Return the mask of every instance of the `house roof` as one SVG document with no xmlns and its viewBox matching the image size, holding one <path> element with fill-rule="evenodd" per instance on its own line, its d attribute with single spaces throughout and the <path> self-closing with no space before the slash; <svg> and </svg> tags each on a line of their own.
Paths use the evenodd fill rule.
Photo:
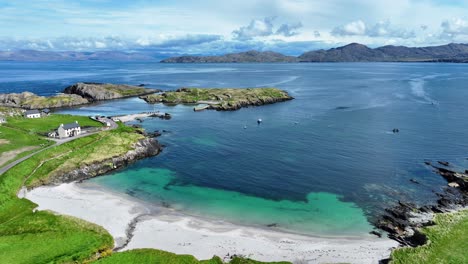
<svg viewBox="0 0 468 264">
<path fill-rule="evenodd" d="M 50 109 L 46 108 L 41 111 L 45 113 L 50 113 Z"/>
<path fill-rule="evenodd" d="M 36 109 L 32 110 L 27 110 L 25 113 L 25 115 L 40 114 L 40 112 Z"/>
<path fill-rule="evenodd" d="M 71 129 L 80 127 L 80 125 L 76 122 L 72 123 L 70 123 L 63 125 L 63 128 L 67 130 L 67 129 Z"/>
</svg>

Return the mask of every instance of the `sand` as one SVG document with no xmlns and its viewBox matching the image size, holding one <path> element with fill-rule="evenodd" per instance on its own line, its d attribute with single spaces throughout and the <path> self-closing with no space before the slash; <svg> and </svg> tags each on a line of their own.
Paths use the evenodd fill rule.
<svg viewBox="0 0 468 264">
<path fill-rule="evenodd" d="M 38 204 L 40 210 L 51 210 L 61 214 L 71 215 L 103 226 L 114 238 L 119 251 L 137 248 L 156 248 L 180 254 L 190 254 L 200 259 L 208 259 L 215 255 L 228 259 L 230 255 L 239 254 L 262 261 L 292 261 L 296 263 L 377 263 L 381 259 L 388 257 L 392 248 L 397 247 L 397 243 L 387 238 L 380 238 L 370 235 L 364 235 L 358 238 L 317 237 L 293 234 L 267 228 L 236 225 L 222 221 L 217 221 L 188 215 L 165 208 L 147 204 L 124 194 L 117 194 L 86 183 L 71 183 L 53 187 L 40 187 L 26 193 L 25 197 Z M 128 228 L 130 223 L 134 224 L 135 228 Z"/>
</svg>

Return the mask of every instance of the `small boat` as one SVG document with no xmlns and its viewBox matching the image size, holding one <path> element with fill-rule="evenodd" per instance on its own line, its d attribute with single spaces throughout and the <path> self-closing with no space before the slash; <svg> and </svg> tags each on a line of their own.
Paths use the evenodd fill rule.
<svg viewBox="0 0 468 264">
<path fill-rule="evenodd" d="M 245 124 L 244 129 L 247 129 L 247 126 Z"/>
<path fill-rule="evenodd" d="M 262 119 L 260 117 L 257 121 L 258 124 L 262 123 Z"/>
</svg>

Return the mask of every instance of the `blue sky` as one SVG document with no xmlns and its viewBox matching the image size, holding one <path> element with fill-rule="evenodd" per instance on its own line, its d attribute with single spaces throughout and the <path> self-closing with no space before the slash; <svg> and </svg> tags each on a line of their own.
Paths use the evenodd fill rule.
<svg viewBox="0 0 468 264">
<path fill-rule="evenodd" d="M 452 42 L 468 42 L 468 1 L 456 0 L 394 0 L 390 1 L 348 0 L 309 1 L 305 0 L 239 0 L 230 2 L 210 0 L 194 1 L 159 1 L 137 0 L 132 1 L 88 0 L 80 1 L 68 0 L 6 1 L 0 0 L 0 50 L 30 49 L 58 51 L 71 50 L 75 51 L 116 50 L 130 51 L 149 50 L 164 54 L 215 54 L 253 49 L 264 50 L 272 50 L 294 55 L 310 50 L 333 47 L 353 42 L 357 42 L 373 46 L 393 44 L 397 45 L 420 46 L 444 44 Z"/>
</svg>

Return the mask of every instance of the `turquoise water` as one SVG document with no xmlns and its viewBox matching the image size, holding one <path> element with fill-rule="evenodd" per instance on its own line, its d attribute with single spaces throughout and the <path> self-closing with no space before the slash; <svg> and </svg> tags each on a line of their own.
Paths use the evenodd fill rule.
<svg viewBox="0 0 468 264">
<path fill-rule="evenodd" d="M 161 155 L 140 161 L 127 169 L 91 180 L 100 185 L 150 202 L 193 214 L 236 222 L 265 226 L 274 224 L 279 228 L 304 233 L 360 235 L 371 230 L 368 220 L 398 200 L 420 203 L 433 203 L 446 185 L 445 181 L 424 164 L 424 160 L 446 160 L 461 168 L 468 168 L 468 106 L 467 102 L 468 65 L 459 64 L 377 63 L 294 64 L 194 64 L 186 65 L 125 62 L 94 62 L 26 63 L 0 62 L 0 92 L 15 92 L 30 90 L 43 95 L 53 94 L 76 81 L 87 81 L 138 84 L 143 83 L 155 88 L 174 89 L 183 86 L 212 87 L 248 87 L 275 86 L 290 92 L 296 99 L 292 101 L 231 112 L 192 112 L 192 106 L 151 106 L 137 98 L 113 101 L 62 111 L 68 113 L 87 115 L 110 115 L 141 112 L 155 109 L 173 114 L 171 120 L 149 119 L 141 124 L 148 130 L 168 130 L 159 139 L 166 147 Z M 265 120 L 259 127 L 255 122 L 258 118 Z M 398 128 L 401 132 L 393 135 L 392 128 Z M 411 183 L 409 179 L 416 179 L 420 184 Z"/>
<path fill-rule="evenodd" d="M 192 185 L 181 185 L 173 184 L 176 179 L 176 175 L 173 171 L 166 169 L 152 169 L 144 168 L 135 168 L 114 174 L 110 177 L 93 178 L 92 182 L 105 186 L 112 189 L 132 195 L 145 200 L 163 204 L 175 210 L 206 217 L 251 225 L 259 225 L 264 226 L 273 225 L 291 231 L 314 234 L 329 235 L 354 235 L 361 234 L 371 229 L 361 209 L 351 202 L 341 202 L 336 194 L 321 192 L 308 194 L 305 201 L 273 200 L 247 195 L 237 192 Z"/>
</svg>

